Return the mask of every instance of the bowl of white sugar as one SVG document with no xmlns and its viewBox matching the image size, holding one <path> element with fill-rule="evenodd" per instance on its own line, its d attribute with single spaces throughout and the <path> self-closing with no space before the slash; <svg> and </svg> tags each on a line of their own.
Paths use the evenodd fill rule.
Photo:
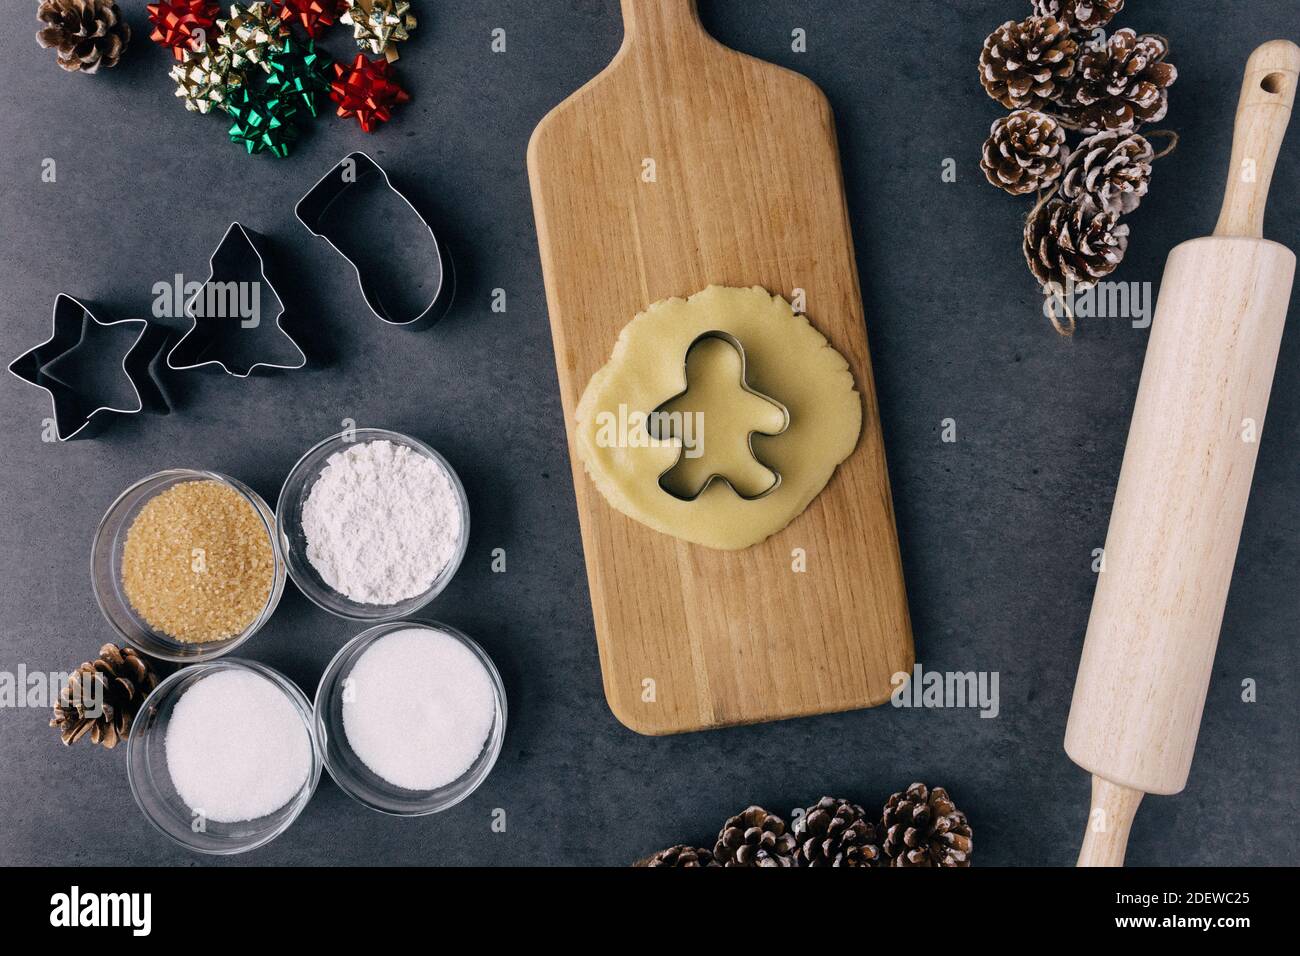
<svg viewBox="0 0 1300 956">
<path fill-rule="evenodd" d="M 127 745 L 128 778 L 134 799 L 149 821 L 166 836 L 189 849 L 207 854 L 232 855 L 268 844 L 291 825 L 309 801 L 320 779 L 323 761 L 308 700 L 294 683 L 273 669 L 251 661 L 225 658 L 184 668 L 161 682 L 145 701 L 130 730 Z"/>
<path fill-rule="evenodd" d="M 276 506 L 277 534 L 290 578 L 311 601 L 334 614 L 355 620 L 382 621 L 405 617 L 425 606 L 447 586 L 464 557 L 469 535 L 469 510 L 465 491 L 455 471 L 443 456 L 419 440 L 385 429 L 355 428 L 327 438 L 305 453 L 287 476 Z"/>
<path fill-rule="evenodd" d="M 440 812 L 467 798 L 488 776 L 500 753 L 506 725 L 506 699 L 500 675 L 487 653 L 471 638 L 446 624 L 409 622 L 384 623 L 366 630 L 346 644 L 328 665 L 317 691 L 314 709 L 315 729 L 327 768 L 339 787 L 366 807 L 392 815 L 417 816 Z"/>
</svg>

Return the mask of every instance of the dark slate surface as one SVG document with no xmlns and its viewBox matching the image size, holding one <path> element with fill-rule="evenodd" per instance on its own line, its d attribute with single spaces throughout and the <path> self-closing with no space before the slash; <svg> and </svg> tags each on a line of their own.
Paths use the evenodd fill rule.
<svg viewBox="0 0 1300 956">
<path fill-rule="evenodd" d="M 1019 222 L 1028 206 L 988 187 L 976 166 L 981 140 L 1000 110 L 977 85 L 974 65 L 984 35 L 1025 10 L 1025 2 L 702 2 L 705 22 L 726 44 L 806 73 L 824 88 L 836 110 L 920 660 L 930 669 L 998 671 L 1002 712 L 989 720 L 970 710 L 860 712 L 663 739 L 639 738 L 613 720 L 602 697 L 524 163 L 526 140 L 539 118 L 608 62 L 622 36 L 614 0 L 416 3 L 422 22 L 398 64 L 415 100 L 373 138 L 336 119 L 318 123 L 290 160 L 247 156 L 226 142 L 220 119 L 187 114 L 172 96 L 166 53 L 148 43 L 142 3 L 127 3 L 136 38 L 122 67 L 95 77 L 64 75 L 32 40 L 30 12 L 7 9 L 0 47 L 5 231 L 0 346 L 6 362 L 46 337 L 55 293 L 68 290 L 116 317 L 148 315 L 152 284 L 180 272 L 196 280 L 232 218 L 268 236 L 298 310 L 308 369 L 242 380 L 196 372 L 172 376 L 176 413 L 120 419 L 102 438 L 56 448 L 39 440 L 47 405 L 39 392 L 6 375 L 0 591 L 0 670 L 74 667 L 111 635 L 90 594 L 86 559 L 95 523 L 119 490 L 144 474 L 173 465 L 213 468 L 242 478 L 272 501 L 297 455 L 348 418 L 410 432 L 435 444 L 457 465 L 471 495 L 474 533 L 463 571 L 428 612 L 477 636 L 501 666 L 512 719 L 499 766 L 477 795 L 447 813 L 419 820 L 391 820 L 356 806 L 327 779 L 298 823 L 273 845 L 231 863 L 617 864 L 675 841 L 708 841 L 723 817 L 754 801 L 785 811 L 832 792 L 874 805 L 915 778 L 947 785 L 974 822 L 980 864 L 1071 864 L 1087 810 L 1088 778 L 1061 750 L 1070 692 L 1094 584 L 1091 549 L 1101 546 L 1148 332 L 1113 319 L 1088 322 L 1074 341 L 1061 341 L 1044 322 L 1019 252 Z M 1148 799 L 1133 832 L 1130 862 L 1265 864 L 1292 857 L 1297 761 L 1295 660 L 1300 524 L 1293 450 L 1300 435 L 1300 338 L 1287 334 L 1195 764 L 1185 793 Z M 1231 13 L 1212 0 L 1132 1 L 1119 23 L 1169 35 L 1181 75 L 1166 124 L 1183 136 L 1178 152 L 1158 164 L 1153 192 L 1132 219 L 1133 243 L 1118 279 L 1158 283 L 1169 248 L 1214 227 L 1242 64 L 1256 43 L 1297 30 L 1294 0 L 1240 0 Z M 120 752 L 62 749 L 41 708 L 0 711 L 0 858 L 9 863 L 200 864 L 206 861 L 166 843 L 133 808 Z M 351 269 L 293 219 L 293 202 L 335 161 L 357 147 L 372 151 L 454 247 L 462 285 L 454 313 L 434 330 L 411 334 L 381 327 L 365 310 Z M 245 650 L 311 690 L 335 649 L 358 628 L 315 609 L 290 585 L 275 619 Z M 1278 169 L 1267 230 L 1272 238 L 1300 245 L 1300 133 L 1295 133 Z M 492 549 L 507 549 L 508 573 L 489 573 Z M 507 53 L 489 51 L 490 31 L 505 28 Z M 508 313 L 490 311 L 493 289 L 507 290 Z M 1239 700 L 1244 679 L 1258 681 L 1258 703 Z M 940 441 L 942 419 L 956 419 L 958 442 Z M 807 53 L 791 52 L 792 29 L 807 30 Z M 506 833 L 491 832 L 494 807 L 507 810 Z M 940 181 L 946 157 L 957 160 L 957 182 Z M 57 183 L 40 180 L 45 158 L 57 163 Z M 88 819 L 115 819 L 83 840 Z M 351 40 L 336 31 L 329 46 L 346 53 Z"/>
</svg>

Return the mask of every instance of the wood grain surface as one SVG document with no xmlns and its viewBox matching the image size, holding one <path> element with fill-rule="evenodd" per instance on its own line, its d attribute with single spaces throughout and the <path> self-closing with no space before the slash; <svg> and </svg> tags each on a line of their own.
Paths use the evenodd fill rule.
<svg viewBox="0 0 1300 956">
<path fill-rule="evenodd" d="M 892 675 L 913 667 L 912 638 L 831 108 L 820 90 L 806 77 L 727 49 L 703 31 L 692 0 L 623 0 L 625 42 L 608 68 L 545 117 L 529 144 L 528 165 L 606 697 L 618 720 L 642 734 L 664 734 L 870 706 L 889 699 Z M 660 534 L 617 512 L 604 501 L 573 452 L 574 409 L 590 376 L 607 361 L 620 329 L 638 312 L 661 298 L 690 295 L 711 284 L 761 287 L 788 297 L 803 288 L 808 317 L 848 361 L 864 401 L 864 428 L 858 446 L 807 510 L 780 534 L 741 552 L 713 551 Z M 807 572 L 793 571 L 796 548 L 807 553 Z"/>
<path fill-rule="evenodd" d="M 1241 238 L 1208 237 L 1182 244 L 1172 252 L 1165 272 L 1105 544 L 1105 566 L 1098 579 L 1066 737 L 1066 749 L 1076 763 L 1115 782 L 1149 793 L 1175 793 L 1183 788 L 1190 767 L 1245 512 L 1290 293 L 1296 257 L 1280 244 Z"/>
</svg>

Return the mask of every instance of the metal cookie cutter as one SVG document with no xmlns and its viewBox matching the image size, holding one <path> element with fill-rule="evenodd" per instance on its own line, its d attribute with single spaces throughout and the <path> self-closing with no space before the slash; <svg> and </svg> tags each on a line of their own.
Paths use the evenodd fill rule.
<svg viewBox="0 0 1300 956">
<path fill-rule="evenodd" d="M 306 355 L 282 324 L 286 309 L 268 276 L 264 259 L 249 231 L 237 221 L 231 223 L 209 261 L 209 275 L 202 287 L 185 301 L 184 312 L 192 321 L 191 327 L 167 355 L 167 365 L 176 371 L 215 365 L 231 376 L 245 378 L 258 368 L 296 370 L 306 365 Z M 280 347 L 288 360 L 263 359 L 262 354 L 273 355 L 273 348 L 263 343 L 248 347 L 253 336 L 268 334 L 260 331 L 263 319 L 261 305 L 266 298 L 273 301 L 275 330 L 293 351 Z M 254 295 L 257 301 L 256 322 L 241 313 Z"/>
<path fill-rule="evenodd" d="M 686 387 L 663 402 L 649 415 L 647 428 L 652 438 L 662 441 L 672 436 L 662 436 L 659 425 L 667 416 L 663 409 L 688 393 L 690 386 L 687 369 L 692 351 L 705 340 L 718 339 L 730 345 L 738 354 L 740 361 L 740 386 L 744 391 L 765 401 L 780 410 L 783 418 L 781 428 L 770 432 L 754 430 L 747 433 L 747 443 L 751 457 L 775 476 L 771 485 L 759 493 L 748 495 L 741 493 L 727 476 L 712 472 L 692 495 L 680 495 L 665 484 L 665 479 L 681 462 L 687 451 L 684 442 L 675 461 L 658 476 L 658 484 L 661 490 L 679 500 L 689 502 L 696 500 L 716 481 L 724 482 L 741 500 L 752 501 L 767 497 L 781 485 L 781 473 L 768 466 L 754 453 L 752 437 L 756 434 L 772 436 L 783 434 L 789 427 L 790 415 L 786 406 L 748 384 L 746 353 L 740 340 L 730 333 L 718 329 L 700 333 L 688 346 L 683 361 L 683 377 Z"/>
<path fill-rule="evenodd" d="M 136 414 L 150 404 L 166 411 L 166 396 L 157 377 L 156 363 L 166 339 L 166 331 L 142 319 L 100 320 L 76 298 L 61 292 L 56 296 L 52 317 L 53 330 L 50 338 L 13 361 L 8 370 L 17 377 L 47 392 L 51 400 L 57 441 L 62 442 L 95 434 L 110 417 L 99 413 Z M 131 400 L 123 405 L 102 394 L 102 390 L 78 380 L 85 377 L 84 371 L 79 371 L 79 364 L 87 359 L 94 361 L 103 355 L 102 330 L 117 326 L 138 327 L 139 331 L 119 362 L 121 372 L 130 387 Z"/>
<path fill-rule="evenodd" d="M 307 229 L 327 242 L 354 267 L 366 305 L 385 324 L 420 329 L 435 322 L 447 312 L 454 297 L 455 277 L 453 262 L 428 223 L 406 196 L 394 187 L 385 170 L 364 152 L 353 152 L 343 159 L 299 200 L 294 213 Z M 391 266 L 396 255 L 381 257 L 376 249 L 373 236 L 364 235 L 356 223 L 367 212 L 374 213 L 368 193 L 377 188 L 396 197 L 416 218 L 409 224 L 422 248 L 401 257 L 407 263 L 421 257 L 428 265 L 429 276 L 397 277 L 376 274 L 382 268 Z M 426 289 L 416 302 L 401 302 L 392 290 L 399 287 Z"/>
</svg>

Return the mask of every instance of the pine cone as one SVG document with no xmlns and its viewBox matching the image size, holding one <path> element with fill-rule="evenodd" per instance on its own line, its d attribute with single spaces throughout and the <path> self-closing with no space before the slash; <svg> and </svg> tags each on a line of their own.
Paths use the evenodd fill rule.
<svg viewBox="0 0 1300 956">
<path fill-rule="evenodd" d="M 1024 227 L 1024 257 L 1044 291 L 1054 284 L 1064 289 L 1072 284 L 1079 291 L 1090 289 L 1116 269 L 1128 250 L 1128 226 L 1120 223 L 1118 213 L 1101 211 L 1088 202 L 1072 203 L 1065 199 L 1055 198 L 1037 208 Z"/>
<path fill-rule="evenodd" d="M 713 853 L 716 862 L 723 867 L 792 867 L 796 865 L 794 855 L 796 846 L 794 837 L 788 832 L 782 819 L 758 806 L 750 806 L 739 814 L 727 820 L 719 834 Z"/>
<path fill-rule="evenodd" d="M 1119 214 L 1099 210 L 1087 201 L 1076 203 L 1057 197 L 1041 205 L 1030 217 L 1025 228 L 1023 249 L 1031 271 L 1045 289 L 1055 284 L 1063 289 L 1072 284 L 1079 292 L 1088 289 L 1117 268 L 1127 249 L 1129 227 L 1119 222 Z"/>
<path fill-rule="evenodd" d="M 144 699 L 159 681 L 146 661 L 131 648 L 121 648 L 108 642 L 102 646 L 96 661 L 84 663 L 70 675 L 66 685 L 60 692 L 58 704 L 54 708 L 50 726 L 59 728 L 64 745 L 70 745 L 88 733 L 92 742 L 110 749 L 128 738 L 131 724 Z"/>
<path fill-rule="evenodd" d="M 1039 109 L 1063 96 L 1076 67 L 1077 42 L 1070 34 L 1068 26 L 1052 17 L 1033 16 L 1021 22 L 1008 21 L 991 34 L 985 42 L 979 63 L 981 81 L 988 94 L 1009 109 Z"/>
<path fill-rule="evenodd" d="M 1056 119 L 1044 113 L 1026 110 L 1018 110 L 993 122 L 989 138 L 984 145 L 981 167 L 990 183 L 1013 195 L 1020 195 L 1048 187 L 1061 175 L 1064 156 L 1065 131 Z"/>
<path fill-rule="evenodd" d="M 795 822 L 793 832 L 797 844 L 796 855 L 798 865 L 812 867 L 869 867 L 883 865 L 884 859 L 880 846 L 879 834 L 875 823 L 868 819 L 863 808 L 848 801 L 827 796 L 811 807 Z"/>
<path fill-rule="evenodd" d="M 904 792 L 893 794 L 885 805 L 882 824 L 886 834 L 883 850 L 893 867 L 969 867 L 972 847 L 972 830 L 964 814 L 957 809 L 943 788 L 928 789 L 923 783 L 914 783 Z"/>
<path fill-rule="evenodd" d="M 1151 143 L 1139 133 L 1116 130 L 1098 132 L 1083 140 L 1068 158 L 1060 189 L 1061 195 L 1071 202 L 1091 202 L 1096 209 L 1125 215 L 1136 209 L 1148 190 L 1155 154 Z"/>
<path fill-rule="evenodd" d="M 1122 29 L 1114 33 L 1103 46 L 1086 47 L 1079 57 L 1078 68 L 1061 107 L 1068 122 L 1075 127 L 1089 133 L 1105 129 L 1137 129 L 1141 124 L 1163 120 L 1168 108 L 1168 89 L 1177 79 L 1177 68 L 1163 61 L 1169 52 L 1169 42 L 1161 36 L 1146 34 L 1140 36 L 1130 29 Z"/>
<path fill-rule="evenodd" d="M 1034 0 L 1033 4 L 1035 16 L 1052 16 L 1069 27 L 1076 34 L 1087 33 L 1107 25 L 1123 8 L 1125 0 Z"/>
<path fill-rule="evenodd" d="M 58 65 L 66 71 L 94 74 L 102 67 L 111 68 L 117 64 L 130 39 L 130 28 L 114 0 L 42 0 L 36 16 L 45 24 L 35 37 L 43 48 L 56 48 Z"/>
<path fill-rule="evenodd" d="M 681 868 L 713 868 L 721 866 L 715 860 L 712 851 L 705 848 L 698 848 L 685 845 L 677 845 L 661 851 L 635 863 L 634 866 L 640 868 L 656 868 L 660 867 Z"/>
</svg>

